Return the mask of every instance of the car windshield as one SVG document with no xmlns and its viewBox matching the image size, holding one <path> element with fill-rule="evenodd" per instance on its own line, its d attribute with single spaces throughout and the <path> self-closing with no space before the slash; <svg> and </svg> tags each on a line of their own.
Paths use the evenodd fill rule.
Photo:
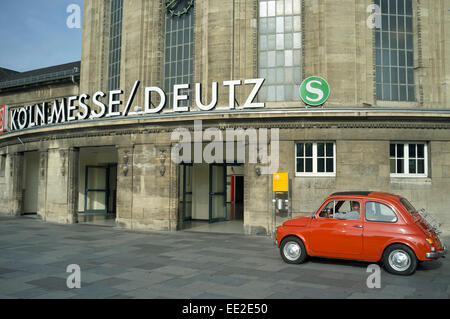
<svg viewBox="0 0 450 319">
<path fill-rule="evenodd" d="M 417 211 L 413 205 L 405 198 L 401 198 L 400 201 L 404 207 L 408 212 L 412 214 L 417 213 Z"/>
</svg>

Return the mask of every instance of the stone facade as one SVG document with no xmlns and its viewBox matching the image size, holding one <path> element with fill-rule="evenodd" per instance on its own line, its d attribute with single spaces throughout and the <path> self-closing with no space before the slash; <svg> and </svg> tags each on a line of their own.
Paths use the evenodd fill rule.
<svg viewBox="0 0 450 319">
<path fill-rule="evenodd" d="M 37 212 L 46 222 L 75 223 L 82 208 L 79 203 L 80 175 L 80 150 L 89 147 L 111 146 L 116 150 L 117 177 L 116 224 L 127 229 L 175 231 L 181 228 L 180 207 L 180 166 L 171 161 L 171 133 L 177 126 L 192 129 L 194 120 L 202 120 L 204 127 L 233 128 L 280 128 L 280 171 L 288 171 L 292 185 L 292 210 L 294 216 L 310 213 L 318 208 L 324 198 L 335 191 L 370 190 L 396 193 L 407 197 L 418 208 L 425 208 L 436 214 L 444 223 L 444 230 L 450 233 L 450 218 L 446 209 L 450 204 L 447 194 L 450 190 L 450 38 L 445 34 L 450 28 L 450 1 L 414 1 L 414 23 L 416 102 L 395 102 L 377 101 L 375 93 L 374 32 L 366 26 L 370 1 L 303 0 L 302 5 L 303 30 L 302 51 L 303 77 L 314 75 L 326 77 L 332 89 L 332 95 L 322 110 L 310 110 L 298 101 L 266 103 L 266 112 L 218 112 L 174 115 L 170 110 L 160 116 L 96 120 L 9 133 L 0 137 L 0 155 L 4 166 L 0 181 L 0 214 L 20 215 L 23 211 L 24 152 L 39 151 L 39 179 Z M 228 1 L 211 0 L 195 2 L 194 82 L 203 84 L 202 102 L 211 99 L 211 82 L 258 77 L 258 5 L 257 1 L 238 0 Z M 125 102 L 136 80 L 142 81 L 134 105 L 144 105 L 143 86 L 163 86 L 165 8 L 164 1 L 124 0 L 122 42 L 121 85 Z M 0 103 L 15 107 L 85 93 L 106 92 L 109 39 L 109 5 L 102 1 L 85 1 L 82 56 L 80 83 L 65 83 L 0 93 Z M 244 229 L 246 234 L 266 235 L 273 231 L 271 192 L 271 176 L 256 174 L 256 164 L 246 163 L 244 167 Z M 295 177 L 295 143 L 299 141 L 336 141 L 336 177 Z M 390 176 L 389 145 L 390 141 L 405 141 L 428 142 L 429 172 L 427 178 L 394 178 Z M 237 104 L 242 105 L 251 88 L 242 86 L 236 93 Z M 228 105 L 228 90 L 219 91 L 218 108 Z"/>
</svg>

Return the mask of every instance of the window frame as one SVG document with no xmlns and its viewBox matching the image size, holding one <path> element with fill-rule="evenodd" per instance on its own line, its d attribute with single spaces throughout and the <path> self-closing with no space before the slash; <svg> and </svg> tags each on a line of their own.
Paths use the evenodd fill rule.
<svg viewBox="0 0 450 319">
<path fill-rule="evenodd" d="M 428 142 L 400 141 L 391 141 L 389 144 L 389 170 L 391 170 L 391 160 L 393 159 L 397 162 L 397 154 L 392 158 L 390 154 L 390 148 L 392 144 L 403 144 L 403 150 L 404 154 L 403 159 L 404 173 L 390 173 L 390 177 L 416 178 L 428 178 L 428 157 L 429 159 L 428 152 Z M 424 173 L 409 173 L 409 144 L 418 145 L 424 145 Z M 415 159 L 417 160 L 418 158 L 416 155 Z"/>
<path fill-rule="evenodd" d="M 295 176 L 298 177 L 336 177 L 336 156 L 337 158 L 336 149 L 336 141 L 295 141 L 294 158 L 294 162 Z M 320 143 L 325 143 L 323 144 L 332 143 L 333 145 L 333 172 L 317 172 L 318 163 L 317 146 Z M 297 155 L 297 148 L 300 143 L 304 144 L 311 143 L 313 148 L 312 156 L 313 172 L 297 172 L 297 158 L 304 158 L 307 156 L 299 157 Z"/>
</svg>

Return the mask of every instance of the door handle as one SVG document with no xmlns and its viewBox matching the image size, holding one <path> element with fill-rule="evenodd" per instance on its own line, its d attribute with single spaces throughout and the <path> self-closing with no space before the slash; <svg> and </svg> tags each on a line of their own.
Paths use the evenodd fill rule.
<svg viewBox="0 0 450 319">
<path fill-rule="evenodd" d="M 351 227 L 358 228 L 363 228 L 363 226 L 361 225 L 355 225 Z"/>
</svg>

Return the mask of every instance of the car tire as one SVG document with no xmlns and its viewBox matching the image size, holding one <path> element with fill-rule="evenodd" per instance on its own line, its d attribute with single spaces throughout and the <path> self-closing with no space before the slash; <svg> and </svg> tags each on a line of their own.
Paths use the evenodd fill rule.
<svg viewBox="0 0 450 319">
<path fill-rule="evenodd" d="M 292 236 L 284 238 L 280 246 L 280 253 L 282 258 L 286 263 L 293 264 L 300 264 L 306 261 L 307 255 L 305 247 L 302 241 L 298 237 Z"/>
<path fill-rule="evenodd" d="M 418 264 L 418 261 L 416 256 L 412 249 L 407 246 L 400 244 L 395 244 L 388 247 L 385 251 L 383 255 L 383 265 L 387 271 L 393 274 L 406 276 L 411 275 L 415 272 Z"/>
</svg>

